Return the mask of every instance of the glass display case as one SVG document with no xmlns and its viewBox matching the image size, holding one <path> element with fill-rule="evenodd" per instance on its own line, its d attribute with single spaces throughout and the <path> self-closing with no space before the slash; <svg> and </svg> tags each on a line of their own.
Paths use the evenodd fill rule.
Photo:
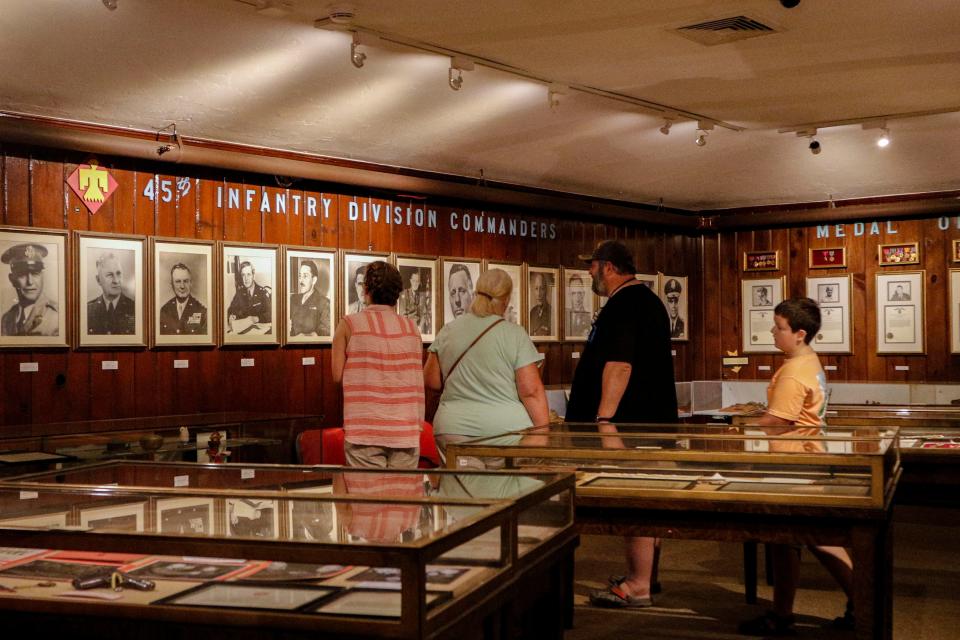
<svg viewBox="0 0 960 640">
<path fill-rule="evenodd" d="M 121 619 L 133 616 L 144 622 L 147 636 L 160 637 L 188 623 L 191 633 L 227 637 L 255 624 L 258 632 L 317 637 L 440 637 L 521 603 L 556 611 L 568 602 L 576 535 L 573 525 L 573 475 L 548 471 L 517 472 L 393 471 L 276 465 L 207 465 L 153 462 L 116 461 L 24 477 L 0 485 L 0 605 L 5 617 L 46 628 L 74 617 L 86 628 L 110 629 Z M 562 616 L 560 621 L 546 635 L 562 637 Z M 154 586 L 141 591 L 144 580 Z"/>
<path fill-rule="evenodd" d="M 897 427 L 865 427 L 857 430 L 828 428 L 819 436 L 770 436 L 760 430 L 719 425 L 607 425 L 567 423 L 548 427 L 536 427 L 515 434 L 477 439 L 450 447 L 447 460 L 450 466 L 468 467 L 478 462 L 483 466 L 504 464 L 508 469 L 545 466 L 576 468 L 578 502 L 589 498 L 615 495 L 754 504 L 763 503 L 883 508 L 891 498 L 900 469 Z"/>
</svg>

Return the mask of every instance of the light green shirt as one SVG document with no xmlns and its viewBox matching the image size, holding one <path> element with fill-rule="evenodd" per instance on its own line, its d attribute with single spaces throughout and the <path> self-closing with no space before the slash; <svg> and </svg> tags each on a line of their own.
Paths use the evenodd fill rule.
<svg viewBox="0 0 960 640">
<path fill-rule="evenodd" d="M 429 350 L 437 354 L 445 381 L 444 389 L 433 423 L 434 433 L 454 434 L 472 437 L 498 435 L 532 426 L 532 422 L 519 397 L 516 382 L 516 370 L 543 359 L 522 327 L 509 322 L 502 322 L 481 338 L 460 362 L 448 380 L 446 374 L 457 359 L 481 332 L 500 318 L 496 314 L 481 318 L 469 312 L 441 329 Z"/>
</svg>

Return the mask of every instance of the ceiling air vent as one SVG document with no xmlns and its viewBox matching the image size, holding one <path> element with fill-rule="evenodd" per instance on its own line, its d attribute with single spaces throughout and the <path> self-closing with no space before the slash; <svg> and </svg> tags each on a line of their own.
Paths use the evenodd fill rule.
<svg viewBox="0 0 960 640">
<path fill-rule="evenodd" d="M 767 25 L 755 19 L 741 15 L 688 25 L 672 29 L 677 33 L 686 38 L 707 46 L 717 45 L 780 32 L 781 30 Z"/>
</svg>

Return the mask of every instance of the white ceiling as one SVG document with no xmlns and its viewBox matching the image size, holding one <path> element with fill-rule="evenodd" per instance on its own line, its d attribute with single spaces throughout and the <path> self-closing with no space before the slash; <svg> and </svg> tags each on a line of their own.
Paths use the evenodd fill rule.
<svg viewBox="0 0 960 640">
<path fill-rule="evenodd" d="M 955 0 L 802 0 L 796 9 L 784 9 L 778 0 L 351 0 L 358 26 L 425 42 L 521 68 L 556 82 L 591 86 L 661 104 L 745 128 L 740 133 L 716 127 L 703 148 L 694 145 L 696 122 L 680 119 L 667 137 L 658 132 L 663 118 L 625 103 L 570 90 L 553 110 L 548 105 L 546 85 L 478 65 L 457 93 L 447 86 L 449 58 L 384 42 L 368 47 L 365 67 L 356 70 L 349 61 L 350 34 L 313 28 L 313 21 L 328 15 L 329 0 L 291 0 L 292 11 L 278 18 L 256 12 L 256 0 L 119 0 L 113 12 L 99 0 L 0 0 L 0 109 L 144 129 L 158 129 L 174 121 L 180 134 L 463 175 L 636 202 L 694 210 L 960 189 L 960 112 L 890 121 L 892 144 L 882 151 L 873 144 L 878 134 L 855 125 L 820 130 L 821 155 L 811 155 L 805 139 L 776 131 L 790 125 L 960 107 L 960 3 Z M 676 26 L 743 14 L 783 30 L 779 33 L 709 48 L 671 33 Z"/>
</svg>

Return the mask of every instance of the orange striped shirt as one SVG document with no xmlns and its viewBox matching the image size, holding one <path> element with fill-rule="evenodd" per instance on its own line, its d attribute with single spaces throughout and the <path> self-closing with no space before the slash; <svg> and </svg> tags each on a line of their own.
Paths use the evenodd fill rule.
<svg viewBox="0 0 960 640">
<path fill-rule="evenodd" d="M 362 538 L 369 542 L 397 542 L 403 532 L 416 526 L 420 521 L 421 506 L 397 503 L 366 503 L 354 502 L 350 504 L 350 518 L 345 518 L 347 531 L 353 536 Z M 423 475 L 414 473 L 405 474 L 375 473 L 362 474 L 354 473 L 343 473 L 347 493 L 351 495 L 394 497 L 415 497 L 424 495 Z"/>
<path fill-rule="evenodd" d="M 422 338 L 413 319 L 399 316 L 391 306 L 373 305 L 358 313 L 344 316 L 351 332 L 347 345 L 343 377 L 345 441 L 356 445 L 410 448 L 418 446 L 420 425 L 424 417 L 424 392 L 422 368 Z"/>
</svg>

